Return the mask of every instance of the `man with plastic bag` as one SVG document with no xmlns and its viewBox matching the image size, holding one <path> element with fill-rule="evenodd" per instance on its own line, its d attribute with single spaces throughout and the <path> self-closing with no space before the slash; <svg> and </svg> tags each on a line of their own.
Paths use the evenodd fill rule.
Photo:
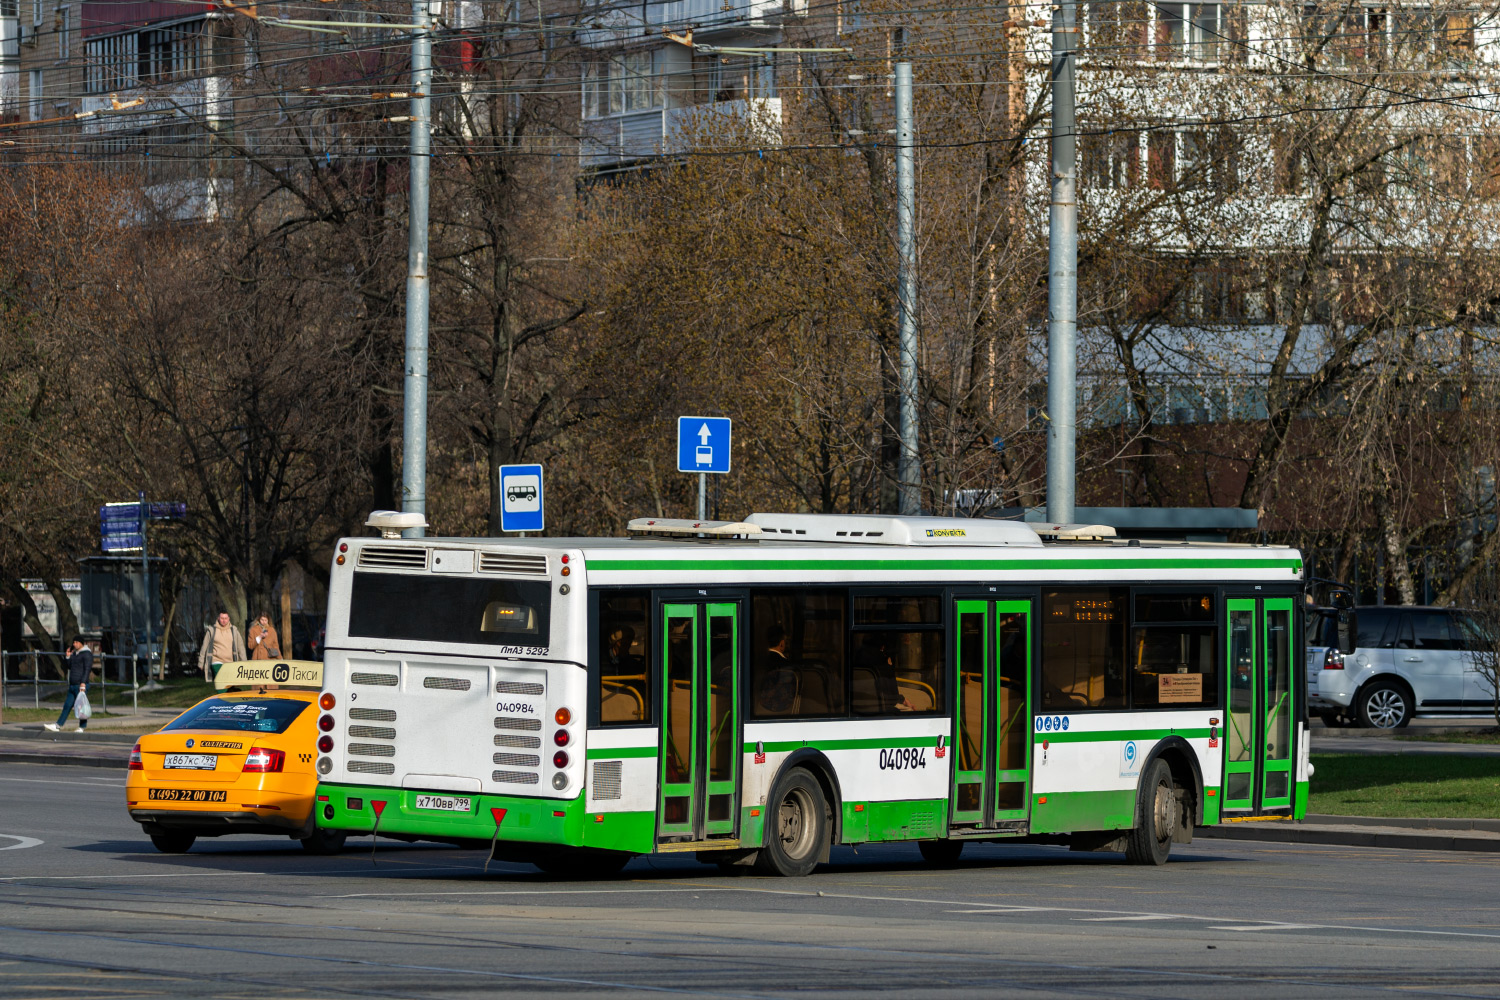
<svg viewBox="0 0 1500 1000">
<path fill-rule="evenodd" d="M 88 718 L 91 714 L 86 693 L 87 683 L 93 669 L 93 653 L 81 636 L 75 636 L 72 641 L 68 658 L 68 690 L 62 711 L 56 723 L 46 724 L 44 729 L 57 733 L 77 706 L 80 731 L 87 728 Z"/>
</svg>

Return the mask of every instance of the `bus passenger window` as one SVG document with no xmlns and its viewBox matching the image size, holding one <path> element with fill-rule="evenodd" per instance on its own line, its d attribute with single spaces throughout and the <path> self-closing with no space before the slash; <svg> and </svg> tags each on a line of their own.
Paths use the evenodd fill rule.
<svg viewBox="0 0 1500 1000">
<path fill-rule="evenodd" d="M 752 596 L 751 631 L 751 715 L 755 717 L 828 717 L 845 715 L 845 599 L 843 591 L 798 591 L 759 592 Z"/>
<path fill-rule="evenodd" d="M 649 593 L 644 591 L 605 592 L 600 598 L 596 680 L 598 687 L 601 724 L 630 725 L 649 724 L 653 718 L 650 680 L 650 650 Z"/>
<path fill-rule="evenodd" d="M 939 597 L 857 596 L 853 597 L 853 651 L 850 669 L 853 714 L 859 716 L 936 713 L 944 710 L 944 664 Z"/>
<path fill-rule="evenodd" d="M 1204 707 L 1217 705 L 1217 673 L 1214 654 L 1217 643 L 1217 631 L 1213 626 L 1170 626 L 1136 627 L 1132 629 L 1130 643 L 1130 664 L 1133 708 L 1167 707 Z"/>
<path fill-rule="evenodd" d="M 1042 705 L 1054 711 L 1126 707 L 1125 660 L 1125 636 L 1128 601 L 1126 588 L 1049 591 L 1042 595 Z"/>
</svg>

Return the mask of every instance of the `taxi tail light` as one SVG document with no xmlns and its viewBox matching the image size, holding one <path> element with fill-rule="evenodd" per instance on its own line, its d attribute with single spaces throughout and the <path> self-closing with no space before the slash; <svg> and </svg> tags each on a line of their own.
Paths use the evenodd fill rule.
<svg viewBox="0 0 1500 1000">
<path fill-rule="evenodd" d="M 281 750 L 269 748 L 254 748 L 247 755 L 242 771 L 247 772 L 265 773 L 282 771 L 285 763 L 285 754 Z"/>
<path fill-rule="evenodd" d="M 128 767 L 129 770 L 141 770 L 144 768 L 141 749 L 139 742 L 134 745 L 130 755 Z"/>
</svg>

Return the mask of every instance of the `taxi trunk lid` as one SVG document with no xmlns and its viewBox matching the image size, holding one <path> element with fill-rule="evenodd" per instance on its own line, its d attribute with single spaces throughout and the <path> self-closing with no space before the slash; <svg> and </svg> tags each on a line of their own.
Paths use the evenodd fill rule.
<svg viewBox="0 0 1500 1000">
<path fill-rule="evenodd" d="M 227 783 L 236 780 L 242 772 L 245 758 L 255 741 L 253 734 L 236 735 L 210 731 L 183 730 L 142 736 L 140 743 L 142 768 L 147 778 L 156 781 Z"/>
</svg>

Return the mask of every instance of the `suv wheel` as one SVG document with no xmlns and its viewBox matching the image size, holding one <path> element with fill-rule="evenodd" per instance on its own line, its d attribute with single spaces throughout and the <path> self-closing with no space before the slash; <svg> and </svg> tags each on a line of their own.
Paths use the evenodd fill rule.
<svg viewBox="0 0 1500 1000">
<path fill-rule="evenodd" d="M 1404 687 L 1394 681 L 1376 681 L 1369 685 L 1360 695 L 1358 702 L 1359 723 L 1365 727 L 1389 730 L 1406 727 L 1412 716 L 1412 699 Z"/>
</svg>

